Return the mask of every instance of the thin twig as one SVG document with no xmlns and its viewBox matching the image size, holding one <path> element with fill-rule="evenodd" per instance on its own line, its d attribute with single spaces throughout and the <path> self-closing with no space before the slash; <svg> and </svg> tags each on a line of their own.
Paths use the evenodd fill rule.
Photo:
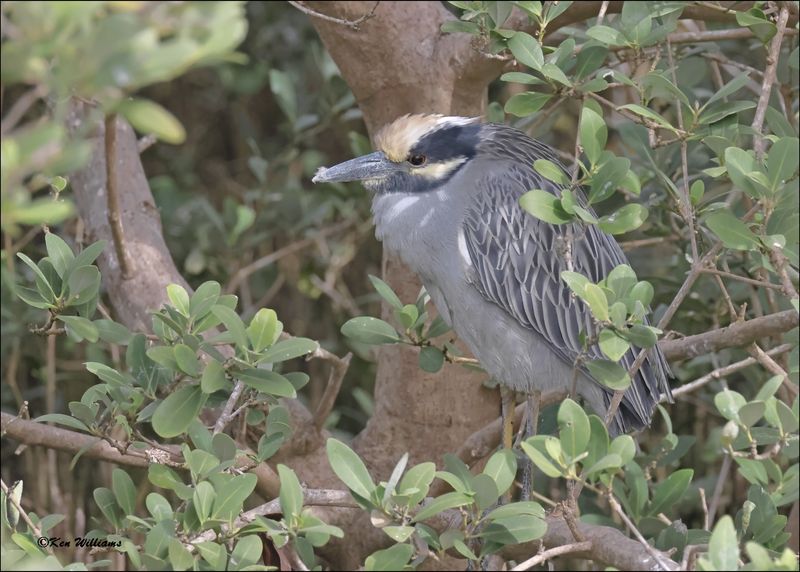
<svg viewBox="0 0 800 572">
<path fill-rule="evenodd" d="M 677 397 L 686 394 L 690 393 L 714 380 L 718 380 L 747 367 L 758 363 L 756 359 L 751 357 L 717 369 L 693 381 L 672 390 L 673 397 Z M 792 350 L 793 344 L 784 344 L 768 350 L 766 355 L 774 356 L 783 354 Z M 667 401 L 663 396 L 661 402 Z"/>
<path fill-rule="evenodd" d="M 780 12 L 777 23 L 777 34 L 772 38 L 767 58 L 767 64 L 762 81 L 761 90 L 752 125 L 754 135 L 753 145 L 757 158 L 761 159 L 764 153 L 765 141 L 762 130 L 773 84 L 776 80 L 777 67 L 781 46 L 786 29 L 786 25 L 789 15 L 789 10 L 784 6 Z"/>
<path fill-rule="evenodd" d="M 375 2 L 371 10 L 367 13 L 355 20 L 347 20 L 331 16 L 318 12 L 307 7 L 300 2 L 290 0 L 288 3 L 295 8 L 307 15 L 330 22 L 346 26 L 354 30 L 358 30 L 363 22 L 373 17 L 375 11 L 380 3 L 379 1 Z"/>
<path fill-rule="evenodd" d="M 7 500 L 11 502 L 14 507 L 19 513 L 22 518 L 25 522 L 29 529 L 33 534 L 35 538 L 41 538 L 42 536 L 41 530 L 33 523 L 28 514 L 14 496 L 10 494 L 10 489 L 2 479 L 0 479 L 0 487 L 5 495 Z M 48 553 L 52 554 L 52 550 L 48 544 L 44 547 Z"/>
<path fill-rule="evenodd" d="M 728 480 L 728 475 L 731 465 L 731 455 L 724 455 L 722 463 L 709 508 L 707 531 L 714 525 L 716 513 L 719 505 L 723 489 L 725 484 Z"/>
<path fill-rule="evenodd" d="M 218 434 L 224 431 L 226 427 L 234 418 L 233 414 L 236 403 L 246 387 L 244 383 L 238 379 L 222 411 L 215 424 L 213 434 Z"/>
<path fill-rule="evenodd" d="M 713 268 L 704 268 L 700 271 L 703 273 L 715 275 L 749 284 L 761 288 L 777 289 L 778 290 L 782 289 L 782 285 L 775 284 L 767 281 L 759 280 L 720 270 Z"/>
<path fill-rule="evenodd" d="M 779 277 L 781 282 L 781 289 L 785 296 L 791 299 L 799 296 L 789 276 L 787 269 L 788 262 L 780 247 L 774 246 L 770 248 L 769 255 L 770 261 Z"/>
<path fill-rule="evenodd" d="M 749 350 L 751 354 L 762 366 L 773 374 L 781 377 L 784 385 L 794 396 L 797 396 L 800 391 L 796 385 L 791 380 L 787 372 L 755 343 L 754 343 Z"/>
<path fill-rule="evenodd" d="M 686 139 L 682 137 L 681 142 L 681 160 L 683 180 L 681 213 L 687 224 L 689 232 L 693 264 L 698 258 L 698 249 L 694 224 L 694 214 L 690 198 L 688 164 L 688 143 Z M 674 85 L 678 85 L 677 81 L 675 65 L 672 52 L 672 46 L 668 37 L 667 39 L 667 52 L 669 65 L 671 70 L 672 80 Z M 676 97 L 675 104 L 677 112 L 678 126 L 680 131 L 684 131 L 684 122 L 681 101 Z"/>
<path fill-rule="evenodd" d="M 105 120 L 105 131 L 106 187 L 108 210 L 108 221 L 113 239 L 116 254 L 123 280 L 127 280 L 132 277 L 131 266 L 128 259 L 124 241 L 124 237 L 117 185 L 117 156 L 116 141 L 117 137 L 116 114 L 109 114 Z"/>
<path fill-rule="evenodd" d="M 646 552 L 652 557 L 662 570 L 670 570 L 673 568 L 663 561 L 663 556 L 650 545 L 624 511 L 619 503 L 616 499 L 613 494 L 608 494 L 607 498 L 611 507 L 623 521 L 633 535 L 642 545 Z"/>
<path fill-rule="evenodd" d="M 592 541 L 584 541 L 557 547 L 544 551 L 534 556 L 512 568 L 512 572 L 519 571 L 525 571 L 539 565 L 552 558 L 563 555 L 572 553 L 589 551 L 592 547 Z"/>
<path fill-rule="evenodd" d="M 715 30 L 691 32 L 681 32 L 670 34 L 669 39 L 672 44 L 715 42 L 729 40 L 748 39 L 756 36 L 747 28 L 736 28 L 738 29 Z M 783 34 L 788 35 L 796 35 L 798 30 L 782 27 Z"/>
<path fill-rule="evenodd" d="M 609 6 L 609 0 L 604 0 L 601 4 L 599 11 L 597 16 L 596 25 L 602 25 Z"/>
</svg>

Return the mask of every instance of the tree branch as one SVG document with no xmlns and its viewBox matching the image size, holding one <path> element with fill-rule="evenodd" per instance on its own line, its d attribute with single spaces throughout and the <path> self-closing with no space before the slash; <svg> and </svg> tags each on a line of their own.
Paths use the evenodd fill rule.
<svg viewBox="0 0 800 572">
<path fill-rule="evenodd" d="M 675 340 L 664 340 L 659 342 L 659 346 L 668 360 L 675 361 L 687 359 L 714 352 L 724 348 L 745 346 L 759 339 L 786 333 L 800 324 L 800 317 L 795 310 L 787 310 L 778 313 L 756 318 L 743 322 L 737 322 L 727 327 Z"/>
<path fill-rule="evenodd" d="M 7 436 L 27 445 L 44 447 L 71 453 L 76 453 L 87 447 L 82 457 L 105 461 L 125 466 L 140 467 L 146 467 L 150 464 L 145 453 L 132 452 L 123 454 L 107 442 L 99 438 L 24 419 L 3 412 L 0 413 L 2 422 L 2 436 Z"/>
<path fill-rule="evenodd" d="M 754 116 L 752 126 L 754 133 L 753 147 L 759 160 L 763 155 L 765 146 L 765 141 L 762 132 L 766 112 L 769 102 L 772 87 L 776 80 L 777 66 L 784 35 L 787 31 L 786 26 L 789 16 L 789 9 L 785 5 L 780 11 L 777 23 L 777 32 L 771 41 L 767 57 L 767 65 L 762 80 L 761 91 Z"/>
</svg>

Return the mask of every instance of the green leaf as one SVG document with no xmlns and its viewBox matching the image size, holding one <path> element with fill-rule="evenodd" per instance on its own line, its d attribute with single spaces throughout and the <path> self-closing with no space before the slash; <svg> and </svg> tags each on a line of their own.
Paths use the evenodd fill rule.
<svg viewBox="0 0 800 572">
<path fill-rule="evenodd" d="M 498 507 L 491 511 L 486 517 L 487 520 L 495 520 L 523 514 L 536 516 L 540 518 L 544 519 L 546 515 L 544 508 L 539 503 L 532 501 L 519 501 Z"/>
<path fill-rule="evenodd" d="M 554 439 L 553 437 L 535 436 L 521 443 L 521 447 L 526 454 L 541 471 L 548 476 L 554 478 L 563 476 L 562 472 L 552 461 L 546 451 L 546 439 Z"/>
<path fill-rule="evenodd" d="M 739 25 L 748 27 L 759 40 L 764 44 L 768 43 L 777 32 L 777 26 L 765 17 L 764 12 L 757 8 L 752 8 L 744 12 L 736 12 L 736 20 Z"/>
<path fill-rule="evenodd" d="M 190 315 L 195 321 L 207 314 L 217 302 L 220 297 L 221 290 L 220 283 L 213 281 L 207 281 L 200 285 L 190 299 Z"/>
<path fill-rule="evenodd" d="M 234 375 L 248 386 L 260 392 L 275 396 L 292 398 L 296 397 L 296 390 L 289 380 L 280 374 L 276 372 L 264 369 L 255 368 L 238 372 Z"/>
<path fill-rule="evenodd" d="M 184 128 L 178 119 L 158 103 L 144 99 L 131 99 L 122 102 L 118 110 L 131 124 L 136 130 L 145 135 L 151 134 L 163 141 L 172 144 L 180 144 L 185 141 L 186 133 Z"/>
<path fill-rule="evenodd" d="M 45 414 L 34 419 L 34 421 L 41 423 L 50 422 L 56 423 L 82 431 L 89 432 L 89 428 L 82 422 L 70 416 L 62 414 Z"/>
<path fill-rule="evenodd" d="M 571 399 L 568 398 L 563 401 L 558 410 L 557 418 L 559 429 L 559 434 L 562 450 L 572 459 L 585 452 L 590 436 L 590 426 L 588 417 L 581 407 Z"/>
<path fill-rule="evenodd" d="M 561 167 L 555 163 L 546 159 L 537 159 L 534 163 L 534 169 L 540 174 L 549 180 L 563 186 L 569 186 L 570 182 L 567 175 Z"/>
<path fill-rule="evenodd" d="M 137 495 L 135 486 L 131 478 L 126 471 L 119 468 L 115 468 L 112 473 L 112 489 L 117 503 L 126 515 L 134 515 Z"/>
<path fill-rule="evenodd" d="M 767 170 L 772 192 L 776 191 L 780 185 L 791 179 L 791 178 L 797 170 L 800 159 L 800 143 L 797 137 L 783 137 L 774 143 L 770 149 L 767 158 Z"/>
<path fill-rule="evenodd" d="M 706 225 L 713 231 L 726 247 L 739 250 L 754 250 L 758 248 L 759 243 L 757 238 L 754 233 L 750 230 L 746 224 L 726 210 L 713 212 L 706 220 Z"/>
<path fill-rule="evenodd" d="M 190 376 L 195 377 L 199 376 L 201 369 L 201 365 L 194 350 L 184 344 L 176 344 L 173 348 L 174 355 L 178 366 L 183 372 Z"/>
<path fill-rule="evenodd" d="M 608 301 L 602 288 L 590 282 L 585 285 L 583 293 L 581 297 L 589 306 L 593 315 L 597 320 L 604 321 L 608 321 L 610 317 L 609 312 Z"/>
<path fill-rule="evenodd" d="M 212 570 L 225 570 L 227 563 L 227 554 L 224 547 L 214 542 L 203 542 L 195 544 L 201 557 L 210 565 Z"/>
<path fill-rule="evenodd" d="M 586 35 L 590 38 L 594 39 L 606 45 L 611 46 L 623 45 L 625 42 L 619 31 L 613 28 L 603 25 L 594 25 L 586 31 Z"/>
<path fill-rule="evenodd" d="M 739 550 L 738 541 L 734 525 L 733 520 L 730 516 L 724 515 L 715 526 L 709 541 L 709 556 L 714 570 L 736 570 L 740 567 L 738 563 L 739 557 Z"/>
<path fill-rule="evenodd" d="M 414 548 L 409 544 L 397 544 L 387 549 L 377 551 L 366 558 L 364 570 L 368 572 L 374 572 L 383 571 L 392 572 L 405 569 L 404 568 L 411 558 Z"/>
<path fill-rule="evenodd" d="M 533 75 L 520 72 L 508 72 L 501 75 L 500 79 L 505 82 L 526 84 L 527 85 L 535 85 L 544 83 L 542 80 Z"/>
<path fill-rule="evenodd" d="M 635 458 L 636 450 L 636 445 L 633 439 L 630 435 L 620 435 L 611 442 L 609 450 L 611 453 L 620 455 L 621 462 L 620 466 L 626 465 Z"/>
<path fill-rule="evenodd" d="M 225 306 L 217 304 L 211 308 L 211 312 L 224 324 L 232 336 L 237 346 L 245 349 L 248 345 L 248 340 L 244 324 L 236 312 Z"/>
<path fill-rule="evenodd" d="M 647 348 L 655 346 L 658 339 L 653 327 L 636 324 L 623 333 L 623 336 L 632 344 L 640 348 Z"/>
<path fill-rule="evenodd" d="M 621 234 L 632 231 L 642 225 L 648 217 L 648 211 L 644 206 L 637 204 L 629 204 L 624 206 L 611 215 L 601 217 L 599 221 L 599 227 L 604 231 L 613 235 Z"/>
<path fill-rule="evenodd" d="M 391 287 L 385 282 L 376 276 L 370 275 L 368 277 L 374 288 L 383 299 L 392 307 L 400 310 L 403 306 L 402 301 L 397 296 Z"/>
<path fill-rule="evenodd" d="M 434 478 L 436 471 L 436 467 L 434 463 L 430 462 L 424 462 L 409 469 L 401 479 L 397 487 L 397 493 L 408 496 L 408 501 L 407 506 L 414 506 L 423 500 L 427 495 L 430 485 Z M 414 488 L 417 492 L 409 492 Z"/>
<path fill-rule="evenodd" d="M 752 484 L 762 486 L 767 486 L 769 482 L 769 478 L 766 470 L 761 461 L 746 458 L 734 457 L 735 461 L 739 467 L 739 472 L 746 480 Z"/>
<path fill-rule="evenodd" d="M 617 362 L 625 355 L 630 348 L 628 341 L 620 337 L 616 332 L 608 328 L 604 328 L 599 335 L 599 346 L 604 355 L 612 361 Z"/>
<path fill-rule="evenodd" d="M 531 190 L 524 194 L 520 199 L 520 206 L 529 213 L 539 219 L 552 224 L 563 224 L 569 222 L 573 218 L 564 211 L 558 198 L 548 192 L 541 190 Z"/>
<path fill-rule="evenodd" d="M 587 77 L 595 71 L 602 65 L 606 58 L 608 51 L 604 46 L 589 44 L 584 44 L 577 56 L 575 69 L 574 73 L 577 80 L 582 80 Z"/>
<path fill-rule="evenodd" d="M 374 484 L 365 465 L 355 452 L 342 442 L 330 437 L 327 443 L 326 448 L 329 462 L 334 472 L 347 487 L 364 499 L 369 499 L 375 488 Z"/>
<path fill-rule="evenodd" d="M 52 233 L 46 233 L 45 239 L 48 256 L 59 277 L 64 278 L 68 269 L 73 261 L 75 257 L 72 251 L 63 239 Z"/>
<path fill-rule="evenodd" d="M 442 33 L 467 33 L 475 35 L 480 34 L 480 28 L 477 23 L 459 20 L 448 20 L 443 23 L 440 29 Z"/>
<path fill-rule="evenodd" d="M 420 350 L 419 357 L 419 367 L 423 370 L 432 373 L 436 373 L 442 368 L 444 361 L 444 354 L 439 348 L 432 346 L 425 346 Z"/>
<path fill-rule="evenodd" d="M 181 541 L 176 538 L 170 538 L 168 548 L 168 559 L 173 570 L 180 571 L 192 568 L 194 564 L 194 556 L 186 549 Z"/>
<path fill-rule="evenodd" d="M 553 95 L 529 91 L 527 92 L 519 93 L 512 96 L 506 103 L 504 107 L 504 112 L 520 117 L 526 117 L 538 111 L 551 99 Z"/>
<path fill-rule="evenodd" d="M 168 297 L 175 308 L 183 315 L 188 317 L 190 313 L 189 309 L 190 303 L 189 295 L 183 287 L 177 284 L 169 284 L 166 289 Z"/>
<path fill-rule="evenodd" d="M 651 515 L 657 515 L 662 512 L 671 508 L 681 499 L 688 488 L 693 476 L 693 469 L 682 469 L 676 471 L 670 475 L 662 482 L 658 484 L 655 488 L 652 501 L 648 513 Z"/>
<path fill-rule="evenodd" d="M 370 344 L 381 344 L 396 343 L 401 340 L 394 328 L 385 321 L 372 317 L 364 316 L 350 319 L 342 326 L 341 331 L 343 335 L 358 342 Z"/>
<path fill-rule="evenodd" d="M 729 177 L 734 185 L 753 198 L 760 198 L 763 193 L 763 186 L 758 183 L 758 174 L 762 174 L 761 169 L 754 156 L 743 149 L 735 147 L 728 147 L 724 153 L 725 166 Z"/>
<path fill-rule="evenodd" d="M 271 309 L 261 308 L 252 319 L 246 331 L 252 347 L 254 351 L 259 352 L 272 345 L 277 341 L 283 329 L 283 324 L 277 319 L 277 315 L 275 311 Z"/>
<path fill-rule="evenodd" d="M 68 277 L 69 298 L 67 304 L 69 306 L 79 306 L 91 300 L 96 296 L 99 290 L 101 279 L 99 270 L 93 266 L 84 266 L 74 270 Z"/>
<path fill-rule="evenodd" d="M 207 364 L 202 374 L 200 387 L 203 393 L 209 394 L 222 389 L 229 385 L 225 376 L 224 368 L 218 361 L 211 359 Z"/>
<path fill-rule="evenodd" d="M 216 492 L 212 484 L 207 481 L 199 482 L 196 487 L 192 497 L 195 510 L 201 523 L 205 523 L 211 515 L 212 510 L 216 497 Z"/>
<path fill-rule="evenodd" d="M 98 341 L 99 337 L 99 333 L 97 327 L 89 320 L 85 318 L 77 316 L 67 316 L 59 315 L 58 319 L 66 324 L 67 333 L 69 332 L 81 339 L 85 339 L 88 341 L 93 343 Z"/>
<path fill-rule="evenodd" d="M 94 490 L 93 497 L 96 503 L 107 520 L 113 524 L 115 528 L 119 528 L 121 519 L 119 513 L 120 507 L 117 505 L 115 497 L 112 491 L 106 488 L 102 487 Z"/>
<path fill-rule="evenodd" d="M 313 352 L 319 348 L 319 344 L 311 339 L 299 337 L 294 337 L 289 339 L 283 340 L 275 344 L 264 352 L 258 359 L 258 363 L 277 363 L 300 357 Z"/>
<path fill-rule="evenodd" d="M 739 393 L 726 388 L 722 391 L 716 394 L 714 400 L 715 405 L 720 412 L 727 420 L 739 421 L 738 411 L 746 402 L 745 398 Z"/>
<path fill-rule="evenodd" d="M 517 469 L 517 465 L 516 458 L 512 451 L 504 449 L 495 453 L 491 456 L 482 473 L 492 478 L 497 488 L 498 494 L 503 494 L 510 488 L 513 483 Z"/>
<path fill-rule="evenodd" d="M 508 48 L 519 62 L 537 71 L 541 70 L 544 63 L 544 58 L 541 47 L 538 41 L 529 34 L 522 32 L 516 32 L 508 41 Z"/>
<path fill-rule="evenodd" d="M 158 405 L 152 417 L 151 422 L 154 430 L 160 437 L 174 437 L 183 433 L 197 416 L 205 403 L 207 395 L 202 392 L 199 386 L 184 387 L 169 395 Z"/>
<path fill-rule="evenodd" d="M 110 343 L 121 345 L 128 345 L 134 335 L 123 325 L 108 319 L 101 319 L 99 320 L 94 320 L 93 323 L 97 329 L 100 339 Z"/>
<path fill-rule="evenodd" d="M 605 386 L 617 391 L 625 390 L 630 385 L 631 381 L 627 371 L 621 366 L 613 361 L 605 360 L 594 360 L 586 363 L 586 365 L 592 377 Z"/>
<path fill-rule="evenodd" d="M 106 382 L 113 386 L 119 387 L 131 384 L 131 380 L 123 374 L 108 366 L 97 362 L 86 362 L 85 365 L 87 370 Z"/>
<path fill-rule="evenodd" d="M 505 545 L 510 544 L 517 544 L 531 541 L 542 537 L 547 530 L 547 525 L 544 520 L 536 516 L 525 514 L 520 514 L 494 520 L 478 535 L 486 540 L 491 542 Z"/>
<path fill-rule="evenodd" d="M 738 409 L 737 413 L 740 421 L 746 427 L 751 427 L 763 417 L 766 409 L 766 404 L 762 401 L 752 401 L 747 403 L 746 403 Z"/>
<path fill-rule="evenodd" d="M 626 109 L 646 119 L 655 124 L 671 131 L 677 134 L 677 129 L 670 124 L 667 120 L 657 113 L 652 110 L 637 104 L 627 104 L 618 108 L 618 110 Z"/>
<path fill-rule="evenodd" d="M 217 494 L 212 515 L 213 518 L 222 520 L 227 522 L 236 518 L 241 511 L 244 501 L 249 498 L 254 490 L 257 483 L 257 475 L 250 473 L 238 475 L 224 482 L 214 483 Z M 215 475 L 211 475 L 212 482 Z"/>
<path fill-rule="evenodd" d="M 580 143 L 583 149 L 592 166 L 596 164 L 605 148 L 607 137 L 607 129 L 603 117 L 590 107 L 584 105 L 581 116 L 579 126 Z"/>
<path fill-rule="evenodd" d="M 280 504 L 282 512 L 287 521 L 291 522 L 291 519 L 299 517 L 302 511 L 303 503 L 303 492 L 299 480 L 293 470 L 282 464 L 278 464 L 278 471 L 281 484 L 279 494 Z"/>
<path fill-rule="evenodd" d="M 38 294 L 40 294 L 43 301 L 51 302 L 55 301 L 56 297 L 52 286 L 38 265 L 31 260 L 28 256 L 21 252 L 17 252 L 17 257 L 21 259 L 36 275 L 37 281 Z M 41 282 L 41 287 L 38 286 Z M 21 297 L 24 301 L 26 299 Z"/>
<path fill-rule="evenodd" d="M 542 66 L 541 73 L 546 77 L 556 82 L 568 87 L 572 87 L 572 84 L 568 78 L 561 69 L 561 68 L 552 63 L 547 63 Z"/>
<path fill-rule="evenodd" d="M 595 462 L 591 464 L 587 464 L 586 475 L 588 477 L 607 470 L 610 469 L 618 469 L 623 466 L 622 458 L 617 453 L 610 453 L 605 455 Z"/>
<path fill-rule="evenodd" d="M 446 510 L 472 504 L 473 500 L 472 496 L 465 493 L 454 491 L 455 492 L 446 493 L 436 498 L 419 511 L 412 520 L 412 522 L 419 522 L 436 515 Z"/>
</svg>

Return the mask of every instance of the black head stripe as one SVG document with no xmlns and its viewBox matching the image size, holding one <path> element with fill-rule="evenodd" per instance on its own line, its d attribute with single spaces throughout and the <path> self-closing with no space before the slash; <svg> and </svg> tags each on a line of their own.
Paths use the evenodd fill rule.
<svg viewBox="0 0 800 572">
<path fill-rule="evenodd" d="M 467 124 L 463 125 L 446 125 L 427 134 L 418 141 L 411 149 L 410 155 L 424 155 L 429 163 L 440 163 L 460 157 L 473 158 L 476 154 L 479 141 L 480 124 Z"/>
</svg>

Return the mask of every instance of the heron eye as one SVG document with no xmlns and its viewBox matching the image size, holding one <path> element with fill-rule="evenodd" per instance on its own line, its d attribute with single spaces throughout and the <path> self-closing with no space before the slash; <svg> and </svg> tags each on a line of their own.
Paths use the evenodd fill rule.
<svg viewBox="0 0 800 572">
<path fill-rule="evenodd" d="M 427 160 L 426 156 L 417 154 L 418 155 L 413 155 L 409 156 L 408 161 L 411 165 L 417 167 L 421 166 L 425 164 Z"/>
</svg>

